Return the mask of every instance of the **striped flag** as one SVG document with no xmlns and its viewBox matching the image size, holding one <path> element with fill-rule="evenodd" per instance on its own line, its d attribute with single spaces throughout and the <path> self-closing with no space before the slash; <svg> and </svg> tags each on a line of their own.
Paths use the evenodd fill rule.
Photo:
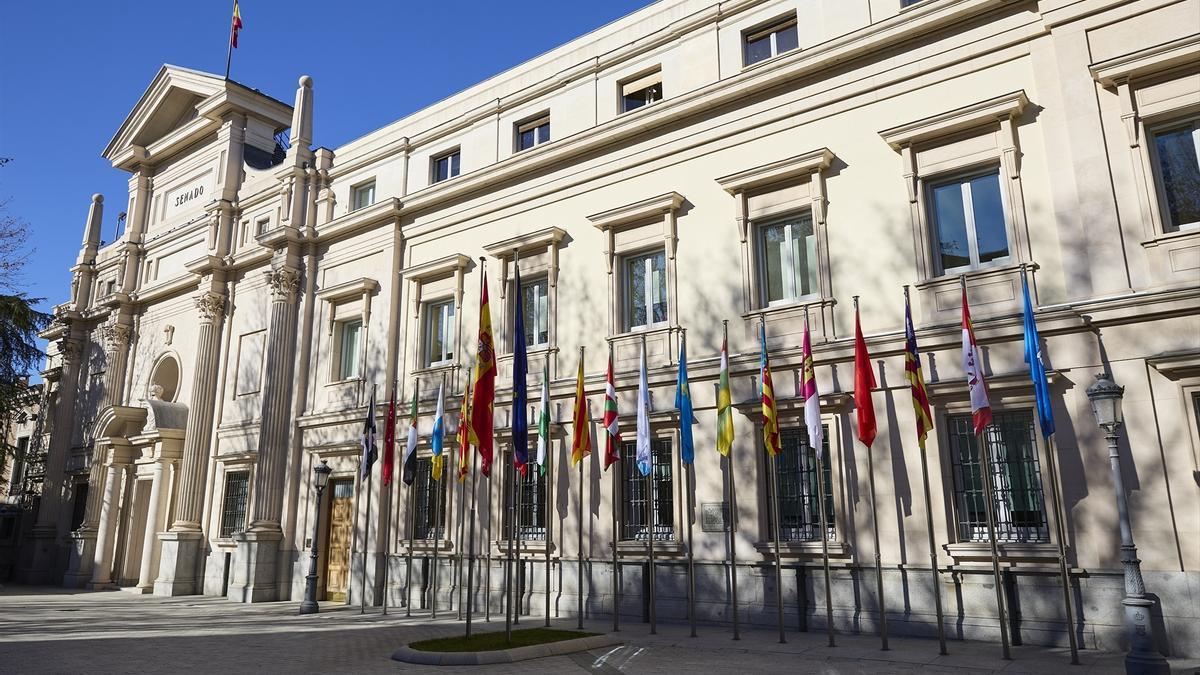
<svg viewBox="0 0 1200 675">
<path fill-rule="evenodd" d="M 649 475 L 652 469 L 652 461 L 649 421 L 648 417 L 650 404 L 646 368 L 644 344 L 641 349 L 639 371 L 639 383 L 637 405 L 636 440 L 636 465 L 640 473 L 644 476 Z"/>
<path fill-rule="evenodd" d="M 584 372 L 582 352 L 578 369 L 575 402 L 575 409 L 573 417 L 573 435 L 571 459 L 573 466 L 577 465 L 586 456 L 590 453 L 590 425 L 588 417 L 588 403 L 585 395 L 584 384 Z"/>
<path fill-rule="evenodd" d="M 363 452 L 361 463 L 363 478 L 367 478 L 371 472 L 373 464 L 377 458 L 376 433 L 375 388 L 373 387 L 366 414 L 361 442 Z"/>
<path fill-rule="evenodd" d="M 412 485 L 415 479 L 416 471 L 416 450 L 418 439 L 417 391 L 414 387 L 410 413 L 409 427 L 407 441 L 402 470 L 402 480 L 407 485 Z"/>
<path fill-rule="evenodd" d="M 384 446 L 383 463 L 381 471 L 384 486 L 390 485 L 393 477 L 394 467 L 395 426 L 396 422 L 395 392 L 394 386 L 389 399 L 389 404 L 386 418 L 384 434 Z"/>
<path fill-rule="evenodd" d="M 432 459 L 432 476 L 434 480 L 439 480 L 443 477 L 444 465 L 444 396 L 443 385 L 439 385 L 436 413 L 431 437 Z"/>
<path fill-rule="evenodd" d="M 680 347 L 680 359 L 678 367 L 677 388 L 675 405 L 679 412 L 679 419 L 681 458 L 684 463 L 692 464 L 694 460 L 694 446 L 692 430 L 692 425 L 696 424 L 688 379 L 686 348 L 686 337 L 681 340 Z"/>
<path fill-rule="evenodd" d="M 619 431 L 618 422 L 618 406 L 614 380 L 612 356 L 610 352 L 608 363 L 603 418 L 606 439 L 604 465 L 605 470 L 615 462 L 620 460 L 620 449 L 622 442 Z"/>
<path fill-rule="evenodd" d="M 981 359 L 970 316 L 965 285 L 962 291 L 962 341 L 964 373 L 968 384 L 973 420 L 974 432 L 977 437 L 991 424 L 992 416 L 985 377 L 982 370 Z"/>
<path fill-rule="evenodd" d="M 538 420 L 538 432 L 536 461 L 540 475 L 546 475 L 550 437 L 550 420 L 549 397 L 548 370 L 543 369 L 541 397 Z"/>
<path fill-rule="evenodd" d="M 496 370 L 494 344 L 491 325 L 486 268 L 482 272 L 479 325 L 474 392 L 471 408 L 471 440 L 478 450 L 481 461 L 481 472 L 485 477 L 489 477 L 493 459 L 494 443 L 494 423 L 493 412 Z"/>
<path fill-rule="evenodd" d="M 870 361 L 870 357 L 862 333 L 857 305 L 855 311 L 855 380 L 854 397 L 857 421 L 857 434 L 860 441 L 870 449 L 877 434 L 877 424 L 873 405 L 872 390 L 877 387 Z"/>
<path fill-rule="evenodd" d="M 821 418 L 819 394 L 815 377 L 814 365 L 811 347 L 809 325 L 806 317 L 804 326 L 802 356 L 801 393 L 804 401 L 805 421 L 810 445 L 820 458 L 823 454 L 823 427 L 821 423 Z"/>
<path fill-rule="evenodd" d="M 243 25 L 240 13 L 240 8 L 238 2 L 235 0 L 231 24 L 230 43 L 232 48 L 238 48 L 238 32 L 242 29 Z"/>
<path fill-rule="evenodd" d="M 456 476 L 459 483 L 464 482 L 469 473 L 470 468 L 469 464 L 470 442 L 470 406 L 471 390 L 470 381 L 468 380 L 462 403 L 460 408 L 457 437 L 459 447 L 457 472 Z"/>
<path fill-rule="evenodd" d="M 772 457 L 780 455 L 781 445 L 775 398 L 771 376 L 766 342 L 765 323 L 761 323 L 760 328 L 760 343 L 761 347 L 760 370 L 760 394 L 762 409 L 762 422 L 764 446 Z"/>
<path fill-rule="evenodd" d="M 911 314 L 911 309 L 908 297 L 906 292 L 905 303 L 905 378 L 909 383 L 914 408 L 916 433 L 919 447 L 924 449 L 927 437 L 933 425 L 929 402 L 922 371 L 921 362 Z"/>
<path fill-rule="evenodd" d="M 729 380 L 729 372 L 727 342 L 727 337 L 722 342 L 719 381 L 717 396 L 717 448 L 720 454 L 727 457 L 730 455 L 734 439 L 734 430 L 733 413 Z"/>
</svg>

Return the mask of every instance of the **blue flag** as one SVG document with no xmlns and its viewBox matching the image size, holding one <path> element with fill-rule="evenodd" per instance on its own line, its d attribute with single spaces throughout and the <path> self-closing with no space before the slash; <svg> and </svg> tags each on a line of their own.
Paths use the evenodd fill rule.
<svg viewBox="0 0 1200 675">
<path fill-rule="evenodd" d="M 692 425 L 696 424 L 687 373 L 686 337 L 681 340 L 677 385 L 677 391 L 675 404 L 679 412 L 680 422 L 680 437 L 681 457 L 684 463 L 692 465 L 694 457 L 694 446 L 692 430 Z"/>
<path fill-rule="evenodd" d="M 526 337 L 523 316 L 523 304 L 524 300 L 519 271 L 519 262 L 514 259 L 515 277 L 515 297 L 516 304 L 514 321 L 515 325 L 514 351 L 512 377 L 513 385 L 513 408 L 512 431 L 514 454 L 514 466 L 525 476 L 529 450 L 528 435 L 527 386 L 527 360 Z"/>
<path fill-rule="evenodd" d="M 1048 438 L 1055 432 L 1055 428 L 1048 381 L 1027 282 L 1023 274 L 1022 277 L 1024 310 L 1023 308 L 1024 338 L 1024 360 L 1028 364 L 1036 398 L 1036 407 L 1043 436 Z"/>
</svg>

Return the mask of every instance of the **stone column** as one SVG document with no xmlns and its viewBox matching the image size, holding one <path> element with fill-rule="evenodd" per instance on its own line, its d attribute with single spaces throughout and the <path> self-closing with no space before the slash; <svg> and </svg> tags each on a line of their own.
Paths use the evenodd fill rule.
<svg viewBox="0 0 1200 675">
<path fill-rule="evenodd" d="M 209 290 L 194 298 L 199 320 L 196 358 L 193 367 L 193 386 L 184 439 L 180 472 L 174 503 L 175 520 L 169 531 L 157 535 L 162 543 L 158 576 L 154 584 L 154 594 L 169 596 L 194 594 L 199 592 L 199 564 L 203 554 L 201 525 L 205 482 L 205 467 L 210 448 L 218 375 L 221 323 L 225 313 L 225 295 Z"/>
<path fill-rule="evenodd" d="M 92 588 L 106 588 L 112 585 L 111 575 L 116 538 L 120 488 L 124 482 L 125 465 L 116 462 L 114 452 L 114 461 L 109 462 L 107 468 L 95 547 L 93 571 L 90 584 Z"/>
<path fill-rule="evenodd" d="M 143 593 L 150 593 L 154 590 L 153 565 L 154 551 L 159 531 L 160 509 L 160 504 L 162 500 L 164 463 L 161 459 L 153 465 L 152 481 L 147 508 L 147 513 L 137 588 Z"/>
<path fill-rule="evenodd" d="M 230 585 L 230 597 L 246 602 L 271 601 L 278 598 L 278 555 L 282 536 L 281 521 L 289 445 L 290 401 L 291 378 L 285 375 L 293 371 L 296 298 L 300 275 L 298 268 L 284 265 L 268 272 L 272 295 L 266 366 L 267 376 L 263 384 L 262 412 L 253 490 L 253 508 L 248 529 L 236 537 L 238 545 L 235 561 L 236 578 Z"/>
</svg>

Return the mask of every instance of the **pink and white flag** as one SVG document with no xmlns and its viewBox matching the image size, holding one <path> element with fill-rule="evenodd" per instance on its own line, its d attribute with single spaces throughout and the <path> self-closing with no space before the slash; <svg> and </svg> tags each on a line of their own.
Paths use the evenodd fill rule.
<svg viewBox="0 0 1200 675">
<path fill-rule="evenodd" d="M 992 414 L 985 377 L 982 368 L 982 364 L 970 317 L 966 290 L 964 286 L 962 293 L 962 335 L 963 367 L 969 389 L 975 436 L 980 436 L 984 430 L 992 421 Z"/>
</svg>

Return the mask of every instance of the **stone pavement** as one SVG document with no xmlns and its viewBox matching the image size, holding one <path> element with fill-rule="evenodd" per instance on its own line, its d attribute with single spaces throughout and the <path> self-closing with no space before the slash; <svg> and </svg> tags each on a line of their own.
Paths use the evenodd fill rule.
<svg viewBox="0 0 1200 675">
<path fill-rule="evenodd" d="M 452 613 L 443 611 L 435 622 L 425 610 L 406 619 L 401 608 L 384 617 L 377 607 L 360 616 L 358 608 L 323 602 L 320 615 L 298 617 L 296 601 L 243 606 L 220 598 L 196 596 L 170 598 L 134 595 L 120 591 L 94 592 L 12 586 L 0 587 L 0 673 L 163 673 L 188 672 L 223 673 L 328 672 L 351 673 L 396 672 L 479 673 L 480 667 L 429 668 L 390 661 L 392 650 L 413 640 L 457 634 L 463 629 Z M 824 633 L 787 633 L 788 644 L 779 644 L 776 631 L 757 629 L 743 631 L 743 640 L 734 643 L 726 627 L 700 625 L 698 638 L 689 638 L 687 625 L 660 625 L 658 636 L 651 636 L 645 623 L 622 624 L 624 646 L 487 668 L 486 673 L 709 673 L 899 673 L 976 672 L 1092 674 L 1123 673 L 1121 654 L 1081 651 L 1082 666 L 1070 667 L 1067 650 L 1022 646 L 1013 649 L 1013 661 L 1002 661 L 994 643 L 950 641 L 948 656 L 938 656 L 936 641 L 912 638 L 892 639 L 890 652 L 881 652 L 876 637 L 839 635 L 837 648 L 827 647 Z M 1172 663 L 1176 672 L 1200 672 L 1200 661 Z M 503 630 L 503 620 L 476 623 L 478 631 Z M 587 621 L 587 629 L 605 633 L 612 625 L 609 621 Z M 526 617 L 521 626 L 542 626 L 542 619 Z M 555 620 L 556 627 L 574 628 L 574 619 Z"/>
</svg>

